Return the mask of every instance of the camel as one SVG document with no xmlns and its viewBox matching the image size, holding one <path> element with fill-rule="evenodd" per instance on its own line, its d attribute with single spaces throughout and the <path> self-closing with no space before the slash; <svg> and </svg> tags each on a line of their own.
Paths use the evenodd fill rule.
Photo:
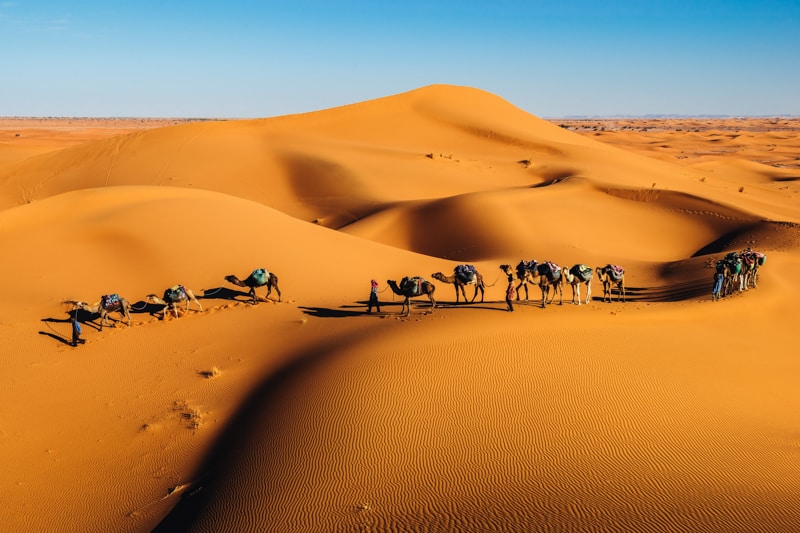
<svg viewBox="0 0 800 533">
<path fill-rule="evenodd" d="M 603 302 L 605 302 L 608 297 L 609 304 L 612 300 L 611 295 L 612 286 L 616 285 L 618 292 L 618 296 L 617 301 L 619 302 L 621 296 L 623 302 L 625 302 L 624 269 L 615 265 L 609 264 L 603 267 L 597 267 L 595 271 L 599 279 L 603 285 Z"/>
<path fill-rule="evenodd" d="M 748 248 L 741 253 L 741 257 L 743 262 L 743 269 L 744 287 L 746 291 L 752 285 L 753 288 L 757 288 L 758 270 L 766 261 L 766 254 L 754 251 Z"/>
<path fill-rule="evenodd" d="M 734 293 L 738 286 L 738 291 L 744 290 L 744 282 L 745 278 L 743 270 L 743 264 L 742 257 L 736 252 L 730 252 L 720 261 L 724 266 L 724 279 L 722 291 L 723 297 Z M 716 267 L 720 269 L 719 262 Z"/>
<path fill-rule="evenodd" d="M 224 278 L 228 282 L 241 287 L 249 287 L 249 293 L 252 298 L 252 303 L 256 304 L 258 300 L 255 289 L 267 285 L 267 293 L 265 298 L 268 299 L 273 289 L 278 293 L 278 302 L 281 302 L 281 292 L 278 287 L 278 277 L 273 273 L 262 268 L 255 270 L 243 281 L 234 275 L 229 275 Z"/>
<path fill-rule="evenodd" d="M 88 313 L 100 315 L 100 322 L 99 329 L 102 330 L 104 324 L 109 323 L 108 315 L 112 312 L 119 312 L 121 316 L 127 320 L 127 324 L 130 328 L 131 322 L 130 311 L 131 307 L 129 303 L 126 299 L 120 297 L 116 294 L 102 295 L 100 301 L 90 305 L 88 303 L 80 301 L 68 301 L 64 303 L 72 304 L 75 309 L 79 309 Z"/>
<path fill-rule="evenodd" d="M 200 313 L 204 310 L 192 290 L 186 288 L 182 285 L 176 285 L 164 291 L 163 299 L 159 298 L 156 294 L 151 294 L 146 297 L 147 300 L 156 304 L 164 305 L 162 320 L 166 318 L 167 314 L 171 310 L 176 318 L 178 318 L 178 304 L 182 302 L 186 303 L 185 311 L 188 312 L 191 301 L 198 305 Z"/>
<path fill-rule="evenodd" d="M 586 295 L 585 304 L 589 303 L 591 296 L 591 285 L 593 276 L 593 272 L 592 268 L 582 264 L 577 264 L 568 269 L 562 268 L 562 284 L 570 284 L 572 291 L 572 304 L 576 304 L 576 295 L 577 297 L 577 305 L 581 305 L 580 286 L 582 284 L 586 285 Z"/>
<path fill-rule="evenodd" d="M 468 302 L 473 303 L 480 289 L 482 304 L 484 300 L 485 284 L 482 275 L 471 265 L 460 265 L 454 268 L 454 274 L 451 276 L 445 276 L 442 272 L 437 272 L 431 275 L 431 277 L 441 282 L 454 285 L 456 294 L 456 303 L 459 303 L 459 292 L 464 297 L 464 301 L 467 302 L 464 286 L 472 284 L 475 285 L 475 291 L 472 299 Z"/>
<path fill-rule="evenodd" d="M 435 290 L 435 286 L 421 277 L 404 277 L 401 281 L 399 287 L 395 280 L 387 280 L 387 284 L 392 290 L 396 294 L 405 298 L 401 310 L 401 314 L 410 315 L 410 298 L 425 295 L 430 299 L 432 309 L 436 308 L 436 302 L 433 295 Z"/>
<path fill-rule="evenodd" d="M 556 265 L 547 262 L 540 264 L 534 260 L 529 262 L 521 261 L 516 268 L 516 275 L 520 282 L 516 288 L 517 296 L 517 302 L 520 298 L 520 288 L 525 288 L 525 300 L 528 300 L 528 291 L 527 284 L 529 283 L 538 285 L 542 294 L 542 308 L 545 308 L 547 303 L 551 303 L 554 299 L 556 292 L 561 293 L 563 297 L 560 272 L 554 273 L 550 265 L 558 269 Z M 500 265 L 500 269 L 507 275 L 513 275 L 512 270 L 509 264 Z M 549 302 L 547 300 L 547 295 L 549 294 L 551 285 L 553 288 L 553 295 Z"/>
</svg>

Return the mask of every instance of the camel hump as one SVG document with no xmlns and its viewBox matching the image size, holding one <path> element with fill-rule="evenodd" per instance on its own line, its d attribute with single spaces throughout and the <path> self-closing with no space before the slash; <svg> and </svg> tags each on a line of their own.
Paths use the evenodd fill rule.
<svg viewBox="0 0 800 533">
<path fill-rule="evenodd" d="M 101 296 L 101 304 L 102 308 L 109 310 L 113 310 L 117 308 L 121 305 L 121 297 L 115 293 Z"/>
<path fill-rule="evenodd" d="M 474 282 L 477 277 L 477 270 L 474 265 L 467 264 L 463 264 L 455 267 L 454 272 L 457 277 L 464 283 Z"/>
<path fill-rule="evenodd" d="M 260 268 L 255 270 L 250 274 L 249 279 L 253 281 L 260 286 L 266 284 L 269 277 L 269 273 L 265 268 Z"/>
<path fill-rule="evenodd" d="M 613 280 L 617 281 L 623 277 L 625 271 L 623 267 L 613 264 L 608 264 L 603 270 L 609 274 Z"/>
<path fill-rule="evenodd" d="M 401 290 L 410 292 L 413 295 L 421 294 L 421 285 L 425 282 L 424 278 L 417 276 L 413 277 L 404 277 L 401 281 L 400 286 Z"/>
<path fill-rule="evenodd" d="M 575 276 L 579 277 L 584 282 L 588 281 L 592 276 L 592 268 L 584 264 L 577 264 L 570 269 L 570 273 Z"/>
<path fill-rule="evenodd" d="M 168 302 L 173 302 L 179 300 L 186 295 L 186 291 L 183 285 L 178 284 L 171 287 L 165 291 L 164 296 L 164 300 Z"/>
</svg>

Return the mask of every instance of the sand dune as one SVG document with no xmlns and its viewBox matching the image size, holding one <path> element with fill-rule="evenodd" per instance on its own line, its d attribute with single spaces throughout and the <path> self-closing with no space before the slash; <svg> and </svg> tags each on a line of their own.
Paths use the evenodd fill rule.
<svg viewBox="0 0 800 533">
<path fill-rule="evenodd" d="M 8 531 L 587 531 L 794 531 L 800 527 L 800 489 L 795 301 L 800 291 L 790 273 L 800 269 L 800 223 L 796 120 L 543 121 L 488 93 L 466 87 L 434 86 L 363 103 L 312 113 L 248 121 L 134 122 L 0 122 L 0 240 L 4 261 L 0 290 L 0 335 L 6 366 L 0 387 L 1 510 Z M 601 303 L 602 289 L 596 277 L 588 305 L 572 306 L 570 288 L 543 310 L 538 288 L 511 313 L 505 312 L 505 278 L 498 265 L 533 258 L 562 265 L 619 263 L 626 267 L 627 302 Z M 454 286 L 435 281 L 438 309 L 417 298 L 408 317 L 399 316 L 402 299 L 387 289 L 386 280 L 448 272 L 462 262 L 476 265 L 487 285 L 484 301 L 457 305 Z M 768 254 L 756 287 L 714 303 L 710 298 L 713 265 L 726 253 L 750 247 Z M 133 304 L 131 328 L 112 313 L 113 327 L 99 328 L 97 316 L 82 313 L 85 346 L 71 348 L 67 300 L 96 301 L 115 291 Z M 282 298 L 249 305 L 247 290 L 223 281 L 229 273 L 243 278 L 259 266 L 278 274 Z M 162 319 L 161 307 L 145 300 L 176 283 L 195 290 L 204 309 Z M 370 278 L 380 281 L 381 314 L 365 314 Z"/>
</svg>

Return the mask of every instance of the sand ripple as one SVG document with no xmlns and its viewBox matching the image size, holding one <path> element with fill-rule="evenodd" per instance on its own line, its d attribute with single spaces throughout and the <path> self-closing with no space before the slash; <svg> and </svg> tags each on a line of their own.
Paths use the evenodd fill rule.
<svg viewBox="0 0 800 533">
<path fill-rule="evenodd" d="M 402 351 L 384 342 L 379 349 L 344 346 L 320 356 L 303 374 L 290 373 L 253 401 L 256 424 L 212 461 L 220 467 L 219 477 L 205 488 L 207 500 L 183 503 L 199 511 L 196 531 L 238 531 L 271 528 L 288 531 L 351 531 L 365 529 L 384 531 L 787 531 L 800 522 L 800 512 L 790 507 L 797 450 L 773 450 L 754 435 L 733 438 L 726 429 L 738 421 L 681 380 L 650 365 L 635 343 L 604 336 L 601 331 L 581 331 L 576 337 L 538 327 L 534 332 L 507 330 L 490 340 L 474 335 L 418 343 L 406 333 L 393 336 Z M 771 453 L 776 469 L 763 472 L 763 453 Z M 593 338 L 591 350 L 582 349 L 573 339 Z M 226 508 L 244 509 L 235 516 L 223 513 Z"/>
</svg>

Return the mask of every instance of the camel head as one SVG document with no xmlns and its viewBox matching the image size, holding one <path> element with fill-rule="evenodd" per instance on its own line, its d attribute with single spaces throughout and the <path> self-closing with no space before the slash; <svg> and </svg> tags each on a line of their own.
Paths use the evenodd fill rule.
<svg viewBox="0 0 800 533">
<path fill-rule="evenodd" d="M 432 274 L 431 275 L 432 278 L 440 281 L 444 281 L 445 276 L 441 272 L 437 272 Z"/>
<path fill-rule="evenodd" d="M 507 264 L 502 264 L 498 267 L 507 275 L 509 275 L 512 273 L 511 266 Z"/>
</svg>

